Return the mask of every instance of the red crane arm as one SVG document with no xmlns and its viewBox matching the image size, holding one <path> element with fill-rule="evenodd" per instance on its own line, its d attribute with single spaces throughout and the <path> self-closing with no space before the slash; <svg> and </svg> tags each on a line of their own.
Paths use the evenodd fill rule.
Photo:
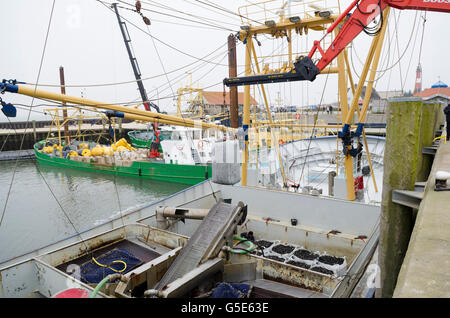
<svg viewBox="0 0 450 318">
<path fill-rule="evenodd" d="M 428 11 L 445 12 L 450 13 L 450 0 L 385 0 L 389 6 L 399 9 L 404 10 L 402 9 L 421 10 Z"/>
<path fill-rule="evenodd" d="M 321 48 L 320 41 L 314 41 L 314 45 L 307 57 L 312 58 L 313 54 L 318 50 L 322 56 L 316 65 L 320 72 L 368 25 L 388 6 L 403 10 L 404 9 L 444 12 L 450 12 L 450 0 L 355 0 L 339 17 L 327 30 L 326 35 L 330 33 L 344 20 L 346 20 L 334 40 L 326 51 Z M 353 14 L 349 12 L 353 10 Z"/>
</svg>

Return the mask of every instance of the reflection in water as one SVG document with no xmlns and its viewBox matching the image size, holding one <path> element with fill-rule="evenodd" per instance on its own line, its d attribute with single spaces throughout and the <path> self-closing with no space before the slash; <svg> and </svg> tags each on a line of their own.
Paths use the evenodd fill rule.
<svg viewBox="0 0 450 318">
<path fill-rule="evenodd" d="M 33 160 L 19 161 L 0 230 L 0 262 L 69 236 L 90 228 L 134 206 L 151 202 L 175 193 L 190 186 L 187 185 L 100 173 L 50 166 L 37 163 Z M 0 214 L 4 209 L 9 187 L 13 174 L 15 162 L 0 162 Z"/>
</svg>

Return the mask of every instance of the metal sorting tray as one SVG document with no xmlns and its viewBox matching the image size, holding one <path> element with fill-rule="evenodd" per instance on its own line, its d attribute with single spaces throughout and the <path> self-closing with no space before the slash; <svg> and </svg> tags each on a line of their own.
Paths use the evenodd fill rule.
<svg viewBox="0 0 450 318">
<path fill-rule="evenodd" d="M 254 242 L 259 246 L 255 252 L 255 254 L 275 261 L 318 272 L 329 275 L 334 275 L 339 276 L 343 274 L 347 267 L 346 257 L 337 257 L 323 253 L 310 251 L 302 247 L 297 246 L 293 244 L 283 244 L 279 241 L 271 241 L 262 239 Z"/>
<path fill-rule="evenodd" d="M 109 253 L 115 249 L 119 249 L 127 251 L 131 254 L 136 258 L 140 260 L 140 263 L 132 268 L 130 268 L 123 273 L 125 273 L 134 268 L 142 264 L 150 261 L 154 259 L 160 255 L 160 254 L 130 241 L 126 240 L 121 240 L 95 250 L 90 253 L 56 266 L 56 268 L 64 272 L 67 272 L 68 266 L 73 264 L 81 266 L 91 261 L 93 257 L 97 259 L 104 255 Z"/>
</svg>

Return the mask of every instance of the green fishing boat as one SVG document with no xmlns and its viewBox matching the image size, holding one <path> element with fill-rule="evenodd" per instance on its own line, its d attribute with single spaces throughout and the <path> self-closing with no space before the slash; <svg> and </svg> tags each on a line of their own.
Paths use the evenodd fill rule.
<svg viewBox="0 0 450 318">
<path fill-rule="evenodd" d="M 129 131 L 127 134 L 130 139 L 131 142 L 133 147 L 138 148 L 146 148 L 150 149 L 154 134 L 153 131 L 143 131 L 135 130 L 133 131 Z"/>
<path fill-rule="evenodd" d="M 153 130 L 134 130 L 127 133 L 133 147 L 138 148 L 145 148 L 150 149 L 154 136 Z M 165 127 L 161 127 L 160 134 L 160 141 L 164 140 L 168 140 L 172 139 L 172 130 L 166 131 Z M 163 151 L 160 143 L 158 150 L 159 152 Z"/>
<path fill-rule="evenodd" d="M 121 159 L 116 156 L 85 156 L 79 155 L 75 156 L 63 155 L 59 156 L 59 150 L 56 146 L 53 152 L 47 153 L 43 151 L 46 141 L 44 140 L 34 144 L 34 150 L 38 163 L 43 164 L 76 169 L 127 176 L 179 183 L 193 185 L 203 181 L 211 177 L 212 175 L 211 165 L 191 165 L 171 163 L 166 163 L 162 158 L 146 158 L 143 156 L 133 159 L 132 157 Z M 74 150 L 67 149 L 66 152 Z"/>
</svg>

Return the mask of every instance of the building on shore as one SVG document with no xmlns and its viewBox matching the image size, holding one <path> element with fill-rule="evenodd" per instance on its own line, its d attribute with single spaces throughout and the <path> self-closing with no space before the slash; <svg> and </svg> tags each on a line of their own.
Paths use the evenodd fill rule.
<svg viewBox="0 0 450 318">
<path fill-rule="evenodd" d="M 441 81 L 438 81 L 438 82 L 432 85 L 431 88 L 426 89 L 418 93 L 414 94 L 414 96 L 421 97 L 424 101 L 431 102 L 439 102 L 445 105 L 447 105 L 450 101 L 450 87 L 446 84 Z"/>
<path fill-rule="evenodd" d="M 228 112 L 230 109 L 230 97 L 229 92 L 226 92 L 224 97 L 224 92 L 219 92 L 203 91 L 202 94 L 204 109 L 204 115 L 215 115 Z M 238 103 L 239 113 L 242 113 L 243 109 L 244 97 L 244 93 L 239 91 L 238 96 Z M 250 96 L 250 105 L 251 111 L 258 103 L 253 96 Z"/>
<path fill-rule="evenodd" d="M 399 97 L 404 95 L 404 92 L 401 90 L 393 90 L 391 91 L 378 91 L 378 94 L 380 98 L 372 103 L 372 112 L 375 113 L 385 113 L 388 102 L 389 99 L 395 97 Z"/>
</svg>

